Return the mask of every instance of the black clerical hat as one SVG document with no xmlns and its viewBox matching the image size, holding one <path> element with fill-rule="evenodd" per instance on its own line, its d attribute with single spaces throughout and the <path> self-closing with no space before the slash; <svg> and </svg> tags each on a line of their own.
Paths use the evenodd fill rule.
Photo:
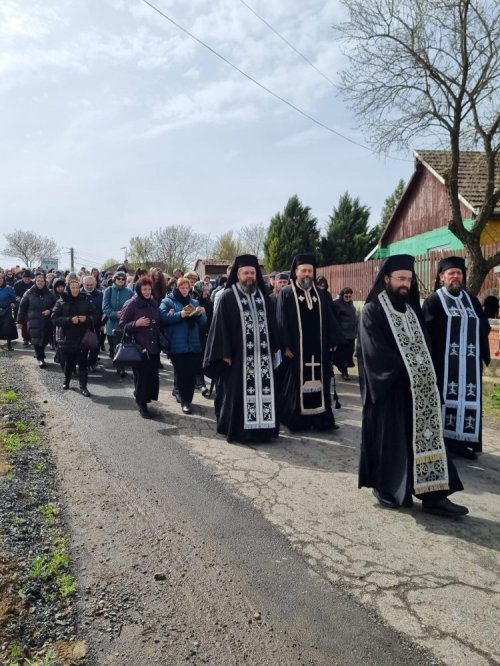
<svg viewBox="0 0 500 666">
<path fill-rule="evenodd" d="M 388 257 L 385 261 L 381 266 L 380 271 L 382 275 L 390 275 L 392 272 L 400 270 L 406 270 L 414 272 L 414 263 L 415 259 L 412 255 L 404 254 L 396 255 Z"/>
<path fill-rule="evenodd" d="M 258 258 L 254 255 L 248 254 L 237 256 L 234 262 L 233 266 L 235 266 L 237 270 L 241 268 L 250 266 L 255 268 L 259 268 Z"/>
<path fill-rule="evenodd" d="M 410 288 L 408 301 L 412 308 L 420 315 L 421 310 L 420 306 L 419 291 L 414 268 L 414 256 L 406 254 L 394 255 L 389 257 L 383 261 L 376 276 L 372 287 L 365 302 L 378 301 L 378 296 L 385 288 L 385 284 L 384 277 L 398 270 L 407 270 L 412 272 L 413 278 Z"/>
<path fill-rule="evenodd" d="M 290 271 L 290 280 L 295 279 L 296 275 L 296 270 L 298 266 L 306 264 L 313 266 L 314 272 L 313 276 L 314 282 L 316 279 L 316 260 L 314 254 L 304 253 L 296 255 L 293 259 L 292 264 Z"/>
<path fill-rule="evenodd" d="M 447 270 L 454 268 L 460 269 L 462 271 L 464 284 L 466 284 L 466 267 L 464 258 L 456 256 L 451 256 L 442 259 L 439 263 L 438 266 L 434 288 L 434 291 L 436 291 L 441 287 L 440 274 Z"/>
<path fill-rule="evenodd" d="M 238 279 L 238 270 L 244 267 L 252 266 L 256 269 L 257 284 L 259 288 L 262 291 L 267 293 L 267 290 L 259 263 L 258 258 L 254 255 L 247 254 L 236 257 L 227 280 L 226 287 L 227 288 L 237 283 Z"/>
</svg>

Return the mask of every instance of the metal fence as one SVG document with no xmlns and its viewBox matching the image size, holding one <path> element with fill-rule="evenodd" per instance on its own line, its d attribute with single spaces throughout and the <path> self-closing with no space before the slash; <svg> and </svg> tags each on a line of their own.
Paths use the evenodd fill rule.
<svg viewBox="0 0 500 666">
<path fill-rule="evenodd" d="M 328 281 L 331 293 L 335 296 L 343 287 L 349 287 L 353 289 L 353 301 L 364 301 L 370 289 L 379 270 L 382 260 L 373 260 L 371 261 L 340 265 L 334 265 L 318 268 L 317 275 L 324 275 Z M 466 250 L 457 250 L 453 251 L 434 251 L 422 256 L 415 257 L 415 270 L 419 280 L 421 297 L 425 296 L 433 290 L 439 261 L 448 256 L 460 256 L 466 258 Z M 499 276 L 492 270 L 488 274 L 478 295 L 480 299 L 494 291 L 498 291 Z M 494 244 L 482 247 L 485 258 L 490 257 L 500 250 L 500 244 Z"/>
</svg>

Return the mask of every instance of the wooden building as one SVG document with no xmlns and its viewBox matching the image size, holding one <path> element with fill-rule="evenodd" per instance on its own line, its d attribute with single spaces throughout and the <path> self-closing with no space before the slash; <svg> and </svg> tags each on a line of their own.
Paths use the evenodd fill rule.
<svg viewBox="0 0 500 666">
<path fill-rule="evenodd" d="M 378 245 L 368 258 L 383 258 L 394 254 L 407 253 L 415 256 L 424 255 L 432 251 L 459 251 L 464 247 L 457 237 L 448 230 L 448 224 L 451 214 L 445 184 L 445 176 L 450 164 L 450 153 L 445 151 L 415 151 L 415 169 L 392 216 L 382 234 Z M 484 197 L 487 176 L 485 155 L 480 152 L 462 152 L 459 170 L 459 193 L 461 210 L 465 226 L 470 229 L 478 212 Z M 500 243 L 500 209 L 497 209 L 481 234 L 481 245 Z M 500 187 L 500 158 L 497 157 L 496 186 Z"/>
</svg>

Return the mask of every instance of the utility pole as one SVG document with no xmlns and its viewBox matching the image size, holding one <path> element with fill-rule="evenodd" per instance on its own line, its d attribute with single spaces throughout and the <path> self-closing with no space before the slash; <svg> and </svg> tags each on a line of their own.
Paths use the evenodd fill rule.
<svg viewBox="0 0 500 666">
<path fill-rule="evenodd" d="M 74 271 L 74 248 L 70 248 L 70 268 L 73 273 Z"/>
</svg>

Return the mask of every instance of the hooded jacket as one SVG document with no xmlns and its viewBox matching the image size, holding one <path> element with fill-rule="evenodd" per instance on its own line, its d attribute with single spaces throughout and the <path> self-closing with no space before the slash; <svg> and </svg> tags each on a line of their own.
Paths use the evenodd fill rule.
<svg viewBox="0 0 500 666">
<path fill-rule="evenodd" d="M 46 316 L 42 315 L 43 310 L 51 310 L 54 306 L 55 300 L 54 296 L 45 285 L 41 290 L 34 285 L 27 290 L 21 300 L 17 317 L 17 323 L 21 324 L 27 323 L 31 341 L 35 345 L 40 346 L 47 343 L 53 330 L 50 321 L 50 315 Z"/>
<path fill-rule="evenodd" d="M 107 318 L 105 329 L 106 335 L 111 336 L 113 335 L 113 331 L 118 328 L 119 324 L 117 313 L 122 310 L 125 303 L 133 297 L 134 293 L 129 287 L 118 288 L 115 283 L 104 290 L 102 309 Z"/>
</svg>

